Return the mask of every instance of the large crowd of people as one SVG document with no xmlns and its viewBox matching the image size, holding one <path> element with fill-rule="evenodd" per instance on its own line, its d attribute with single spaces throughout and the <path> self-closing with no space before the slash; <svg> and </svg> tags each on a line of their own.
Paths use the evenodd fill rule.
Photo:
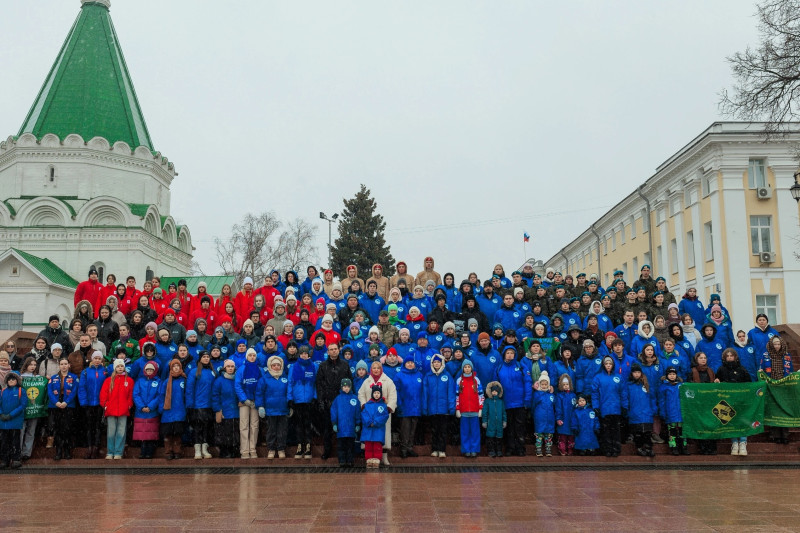
<svg viewBox="0 0 800 533">
<path fill-rule="evenodd" d="M 654 456 L 652 444 L 666 441 L 672 454 L 689 454 L 677 391 L 683 381 L 704 383 L 756 381 L 759 370 L 776 379 L 794 371 L 786 343 L 761 313 L 751 329 L 734 331 L 731 315 L 716 293 L 704 304 L 693 287 L 679 298 L 670 292 L 663 277 L 654 278 L 647 264 L 633 281 L 616 270 L 611 286 L 601 288 L 596 275 L 565 276 L 551 269 L 537 274 L 529 263 L 508 277 L 500 264 L 482 284 L 474 272 L 457 284 L 453 273 L 439 274 L 428 256 L 421 271 L 414 276 L 398 261 L 395 276 L 387 277 L 376 263 L 366 282 L 353 264 L 339 277 L 310 265 L 302 282 L 298 273 L 273 271 L 257 283 L 248 276 L 238 291 L 226 284 L 219 295 L 211 295 L 202 281 L 191 295 L 184 280 L 164 288 L 157 277 L 138 286 L 133 275 L 120 284 L 111 273 L 103 286 L 94 267 L 76 289 L 74 314 L 65 330 L 60 316 L 52 315 L 29 353 L 19 353 L 11 340 L 0 350 L 0 466 L 20 468 L 38 442 L 55 450 L 55 460 L 71 459 L 74 446 L 86 447 L 86 459 L 100 458 L 121 459 L 127 444 L 138 443 L 141 458 L 151 458 L 162 442 L 167 459 L 183 458 L 183 445 L 194 445 L 194 459 L 257 457 L 256 445 L 265 439 L 268 459 L 311 459 L 313 435 L 321 435 L 324 460 L 336 451 L 340 465 L 350 466 L 363 454 L 367 469 L 389 464 L 389 450 L 397 445 L 400 458 L 415 457 L 420 446 L 429 442 L 431 457 L 446 457 L 446 444 L 458 445 L 464 457 L 524 455 L 530 441 L 537 456 L 601 454 L 616 458 L 624 441 L 633 440 L 637 455 Z M 746 437 L 731 441 L 732 455 L 747 455 Z M 774 441 L 788 443 L 787 428 L 769 428 Z M 716 454 L 715 441 L 698 441 L 697 452 Z"/>
</svg>

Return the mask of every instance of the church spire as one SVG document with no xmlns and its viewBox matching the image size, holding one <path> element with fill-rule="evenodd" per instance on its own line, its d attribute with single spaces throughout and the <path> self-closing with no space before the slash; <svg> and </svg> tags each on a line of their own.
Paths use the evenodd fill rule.
<svg viewBox="0 0 800 533">
<path fill-rule="evenodd" d="M 112 145 L 118 141 L 124 141 L 133 149 L 141 145 L 154 149 L 117 37 L 109 12 L 110 0 L 81 0 L 81 10 L 19 132 L 32 134 L 39 138 L 50 132 L 62 139 L 75 132 L 87 140 L 97 136 L 103 137 Z"/>
</svg>

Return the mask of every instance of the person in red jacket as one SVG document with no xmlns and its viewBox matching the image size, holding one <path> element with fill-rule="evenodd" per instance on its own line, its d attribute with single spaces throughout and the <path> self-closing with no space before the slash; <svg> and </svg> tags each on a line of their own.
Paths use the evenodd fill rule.
<svg viewBox="0 0 800 533">
<path fill-rule="evenodd" d="M 100 404 L 104 410 L 108 426 L 107 433 L 107 452 L 106 459 L 121 459 L 124 452 L 126 433 L 127 418 L 133 405 L 133 394 L 134 382 L 126 373 L 125 363 L 123 359 L 114 359 L 114 373 L 104 381 L 100 394 Z"/>
<path fill-rule="evenodd" d="M 341 335 L 333 329 L 333 317 L 326 315 L 322 319 L 321 328 L 313 333 L 311 337 L 313 339 L 319 333 L 324 334 L 326 341 L 324 346 L 329 346 L 332 344 L 337 344 L 341 345 Z"/>
<path fill-rule="evenodd" d="M 275 288 L 273 280 L 271 276 L 267 275 L 262 286 L 255 291 L 255 293 L 263 295 L 264 299 L 264 306 L 271 310 L 273 309 L 274 305 L 274 300 L 275 296 L 279 296 L 281 294 L 280 291 Z"/>
<path fill-rule="evenodd" d="M 202 298 L 206 295 L 210 300 L 210 307 L 212 310 L 216 310 L 214 299 L 207 291 L 207 284 L 205 281 L 201 281 L 198 283 L 197 294 L 195 297 L 196 302 L 202 303 Z"/>
<path fill-rule="evenodd" d="M 163 290 L 160 288 L 158 288 L 153 290 L 152 296 L 150 300 L 150 304 L 151 308 L 155 310 L 158 316 L 161 317 L 169 306 L 169 302 L 163 297 Z"/>
<path fill-rule="evenodd" d="M 99 298 L 97 304 L 94 308 L 99 310 L 99 307 L 106 304 L 109 296 L 116 295 L 116 276 L 113 274 L 108 274 L 106 278 L 107 283 L 102 287 Z"/>
<path fill-rule="evenodd" d="M 242 290 L 238 292 L 234 300 L 234 307 L 236 315 L 240 318 L 244 317 L 245 319 L 249 317 L 250 311 L 253 307 L 255 294 L 253 288 L 253 280 L 249 277 L 245 277 L 243 281 Z"/>
<path fill-rule="evenodd" d="M 232 289 L 230 285 L 226 283 L 222 287 L 219 298 L 217 298 L 215 307 L 218 315 L 225 314 L 225 305 L 229 302 L 233 303 L 233 298 Z"/>
<path fill-rule="evenodd" d="M 193 312 L 189 321 L 189 324 L 194 325 L 200 317 L 201 318 L 205 319 L 209 329 L 212 330 L 217 326 L 217 315 L 211 304 L 211 297 L 208 295 L 203 295 L 200 299 L 200 307 Z"/>
<path fill-rule="evenodd" d="M 130 313 L 137 308 L 140 293 L 136 288 L 136 281 L 134 276 L 128 276 L 126 279 L 125 291 L 124 295 L 119 298 L 119 308 L 121 312 L 127 316 Z"/>
<path fill-rule="evenodd" d="M 90 302 L 94 308 L 96 319 L 99 307 L 94 304 L 99 301 L 103 288 L 101 284 L 98 280 L 98 270 L 93 266 L 91 266 L 88 273 L 88 280 L 79 283 L 76 289 L 74 297 L 74 304 L 75 308 L 80 301 L 85 300 Z"/>
<path fill-rule="evenodd" d="M 188 318 L 195 309 L 196 303 L 195 305 L 196 300 L 187 290 L 187 281 L 183 279 L 178 280 L 177 295 L 181 303 L 181 310 L 187 318 Z"/>
</svg>

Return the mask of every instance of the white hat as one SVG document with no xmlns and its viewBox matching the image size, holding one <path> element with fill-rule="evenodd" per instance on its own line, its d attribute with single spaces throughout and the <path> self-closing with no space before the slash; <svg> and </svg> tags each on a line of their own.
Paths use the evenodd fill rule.
<svg viewBox="0 0 800 533">
<path fill-rule="evenodd" d="M 243 281 L 243 286 L 248 284 L 253 285 L 253 281 L 251 277 L 247 276 L 249 277 L 245 277 Z"/>
</svg>

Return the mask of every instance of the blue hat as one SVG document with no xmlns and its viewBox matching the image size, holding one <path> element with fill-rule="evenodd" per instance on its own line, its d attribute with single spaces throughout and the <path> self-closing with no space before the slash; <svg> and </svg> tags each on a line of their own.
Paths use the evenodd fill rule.
<svg viewBox="0 0 800 533">
<path fill-rule="evenodd" d="M 471 361 L 470 360 L 465 358 L 463 362 L 462 363 L 462 373 L 464 368 L 464 367 L 468 365 L 469 366 L 474 370 L 474 367 Z"/>
<path fill-rule="evenodd" d="M 242 344 L 246 345 L 247 344 L 247 340 L 241 338 L 237 340 L 236 344 L 237 346 Z"/>
<path fill-rule="evenodd" d="M 355 367 L 357 371 L 360 367 L 361 368 L 365 370 L 369 370 L 368 369 L 366 362 L 363 360 L 360 361 L 359 360 Z"/>
<path fill-rule="evenodd" d="M 187 338 L 191 336 L 197 336 L 197 332 L 194 330 L 188 330 L 186 334 L 186 336 Z"/>
<path fill-rule="evenodd" d="M 651 268 L 649 264 L 645 264 L 641 267 L 640 271 L 644 269 L 645 268 L 651 269 Z"/>
<path fill-rule="evenodd" d="M 427 335 L 425 331 L 420 331 L 417 336 L 417 339 L 424 338 L 428 339 L 427 338 Z"/>
<path fill-rule="evenodd" d="M 656 282 L 661 281 L 665 281 L 666 283 L 666 279 L 664 277 L 660 276 L 655 279 Z"/>
</svg>

